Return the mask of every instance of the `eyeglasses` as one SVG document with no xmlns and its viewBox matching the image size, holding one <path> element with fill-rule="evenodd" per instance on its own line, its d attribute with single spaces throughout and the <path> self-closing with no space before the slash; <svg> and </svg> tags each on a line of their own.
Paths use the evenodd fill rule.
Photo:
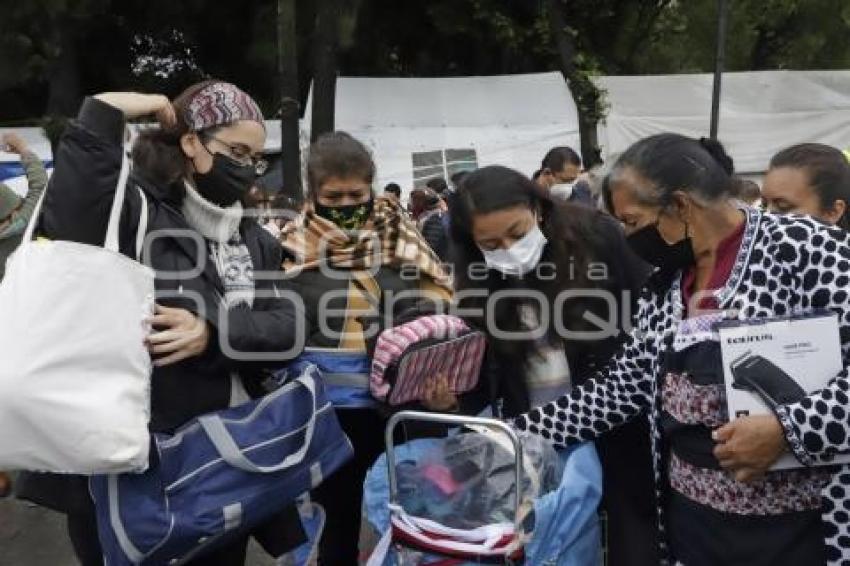
<svg viewBox="0 0 850 566">
<path fill-rule="evenodd" d="M 253 166 L 257 176 L 263 175 L 268 168 L 268 162 L 264 159 L 259 157 L 255 157 L 247 153 L 248 149 L 242 145 L 231 144 L 213 135 L 208 134 L 204 136 L 207 140 L 213 140 L 227 148 L 227 155 L 242 165 L 249 166 Z"/>
</svg>

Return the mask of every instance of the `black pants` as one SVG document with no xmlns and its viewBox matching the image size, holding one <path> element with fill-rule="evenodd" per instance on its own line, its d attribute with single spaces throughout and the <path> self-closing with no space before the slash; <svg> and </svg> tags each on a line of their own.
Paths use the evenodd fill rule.
<svg viewBox="0 0 850 566">
<path fill-rule="evenodd" d="M 93 505 L 88 512 L 77 512 L 67 515 L 67 531 L 76 556 L 82 566 L 103 566 L 103 557 L 101 547 L 99 542 Z"/>
<path fill-rule="evenodd" d="M 672 491 L 667 508 L 667 528 L 671 552 L 676 559 L 688 566 L 820 566 L 825 564 L 824 528 L 820 510 L 796 512 L 773 516 L 752 516 L 720 512 L 690 500 Z"/>
<path fill-rule="evenodd" d="M 607 520 L 606 537 L 608 566 L 655 566 L 659 565 L 657 517 L 654 478 L 649 437 L 649 424 L 646 418 L 641 417 L 604 435 L 596 443 L 603 469 L 603 497 L 602 506 L 606 513 Z"/>
<path fill-rule="evenodd" d="M 334 474 L 325 480 L 312 494 L 313 499 L 324 507 L 326 514 L 326 523 L 320 543 L 320 563 L 327 566 L 356 566 L 358 562 L 358 547 L 360 530 L 363 484 L 369 468 L 384 450 L 383 436 L 385 423 L 385 418 L 375 411 L 366 409 L 341 409 L 336 412 L 342 428 L 352 443 L 354 450 L 354 457 Z"/>
</svg>

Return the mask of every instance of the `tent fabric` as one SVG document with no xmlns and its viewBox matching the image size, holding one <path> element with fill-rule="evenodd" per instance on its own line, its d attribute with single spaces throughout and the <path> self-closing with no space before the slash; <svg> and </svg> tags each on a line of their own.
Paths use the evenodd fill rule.
<svg viewBox="0 0 850 566">
<path fill-rule="evenodd" d="M 417 78 L 376 78 L 342 77 L 337 80 L 336 127 L 362 140 L 373 153 L 378 167 L 377 186 L 397 181 L 406 193 L 414 184 L 413 153 L 452 149 L 475 149 L 477 166 L 503 164 L 530 175 L 539 167 L 543 156 L 552 146 L 563 145 L 581 149 L 576 105 L 560 73 L 549 73 L 479 77 Z M 784 147 L 811 140 L 844 149 L 850 147 L 850 70 L 844 71 L 771 71 L 724 73 L 719 136 L 735 160 L 739 173 L 759 174 L 766 170 L 770 157 Z M 598 132 L 606 161 L 639 139 L 659 132 L 672 131 L 695 137 L 708 136 L 713 75 L 707 74 L 599 77 L 596 82 L 606 90 L 610 109 Z M 40 128 L 10 128 L 24 137 L 39 157 L 48 164 L 52 158 L 50 145 Z M 268 120 L 266 152 L 280 152 L 280 120 Z M 312 92 L 301 124 L 299 144 L 305 157 L 310 137 Z M 0 151 L 0 168 L 6 178 L 17 156 Z M 26 180 L 19 176 L 4 180 L 18 192 L 26 193 Z"/>
<path fill-rule="evenodd" d="M 801 142 L 818 142 L 841 148 L 850 146 L 850 70 L 844 71 L 786 71 L 732 72 L 723 74 L 720 108 L 719 138 L 735 161 L 736 170 L 741 173 L 760 173 L 767 169 L 770 158 L 781 149 Z M 709 132 L 713 75 L 709 74 L 650 76 L 606 76 L 597 79 L 597 84 L 606 90 L 610 110 L 604 123 L 599 126 L 599 139 L 606 160 L 625 150 L 628 146 L 644 137 L 661 132 L 675 132 L 694 137 L 707 136 Z"/>
<path fill-rule="evenodd" d="M 475 77 L 423 78 L 366 78 L 340 77 L 337 82 L 336 111 L 336 128 L 347 132 L 364 142 L 374 154 L 378 171 L 377 186 L 396 181 L 407 191 L 414 185 L 413 153 L 448 149 L 475 149 L 477 166 L 500 164 L 515 168 L 529 175 L 537 169 L 546 152 L 555 145 L 568 145 L 579 151 L 580 144 L 576 106 L 561 74 L 554 72 L 519 75 Z M 312 92 L 303 122 L 307 127 L 311 122 Z"/>
</svg>

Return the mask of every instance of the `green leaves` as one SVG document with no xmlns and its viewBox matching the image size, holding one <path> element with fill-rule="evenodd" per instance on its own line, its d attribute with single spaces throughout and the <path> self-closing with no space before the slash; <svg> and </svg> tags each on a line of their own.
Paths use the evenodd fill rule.
<svg viewBox="0 0 850 566">
<path fill-rule="evenodd" d="M 71 31 L 81 93 L 104 89 L 131 89 L 160 90 L 172 96 L 197 77 L 192 71 L 164 80 L 152 74 L 134 76 L 130 71 L 139 54 L 132 50 L 133 37 L 148 35 L 155 38 L 177 32 L 183 40 L 172 42 L 175 50 L 191 49 L 201 73 L 226 78 L 240 84 L 258 98 L 270 115 L 275 113 L 278 88 L 276 6 L 275 0 L 242 0 L 238 2 L 121 0 L 28 0 L 5 3 L 0 27 L 0 121 L 40 116 L 44 112 L 50 80 L 50 64 L 62 55 L 59 30 Z M 394 76 L 480 75 L 547 71 L 561 68 L 544 0 L 341 0 L 339 75 Z M 580 80 L 574 81 L 573 92 L 589 115 L 603 114 L 605 101 L 590 89 L 591 78 L 600 74 L 638 74 L 707 72 L 713 69 L 717 0 L 557 0 L 565 9 L 565 27 L 574 48 L 573 65 Z M 846 0 L 729 0 L 730 15 L 727 45 L 727 70 L 833 68 L 850 68 L 850 3 Z M 297 42 L 303 94 L 310 81 L 315 13 L 314 0 L 298 0 Z M 167 59 L 168 41 L 155 54 Z"/>
</svg>

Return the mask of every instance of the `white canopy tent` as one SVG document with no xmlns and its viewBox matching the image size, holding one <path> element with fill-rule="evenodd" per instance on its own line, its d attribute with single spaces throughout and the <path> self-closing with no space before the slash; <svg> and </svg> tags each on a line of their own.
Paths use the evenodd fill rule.
<svg viewBox="0 0 850 566">
<path fill-rule="evenodd" d="M 393 181 L 399 183 L 405 193 L 435 176 L 447 177 L 458 171 L 493 164 L 507 165 L 530 175 L 538 168 L 545 153 L 553 146 L 568 145 L 579 151 L 580 145 L 576 105 L 560 73 L 549 73 L 503 76 L 442 78 L 340 78 L 337 82 L 336 109 L 336 129 L 346 131 L 366 144 L 374 154 L 378 170 L 377 187 Z M 313 96 L 308 101 L 304 123 L 309 128 Z"/>
<path fill-rule="evenodd" d="M 534 74 L 480 77 L 424 78 L 340 78 L 337 83 L 336 128 L 351 133 L 372 149 L 378 168 L 377 186 L 397 181 L 405 192 L 435 176 L 447 177 L 457 171 L 492 164 L 506 165 L 531 175 L 551 146 L 567 145 L 580 150 L 576 105 L 559 72 Z M 765 170 L 771 156 L 784 147 L 809 140 L 844 148 L 850 147 L 850 70 L 846 71 L 773 71 L 724 74 L 721 104 L 720 137 L 735 160 L 738 172 L 757 176 Z M 710 74 L 649 76 L 610 76 L 598 78 L 611 106 L 607 118 L 599 127 L 599 139 L 606 161 L 641 138 L 668 130 L 696 137 L 708 135 L 712 78 Z M 3 128 L 20 133 L 44 162 L 52 161 L 50 146 L 40 128 Z M 0 179 L 22 194 L 26 191 L 25 178 L 12 176 L 17 156 L 0 151 Z M 280 150 L 280 122 L 269 120 L 266 150 L 274 154 Z M 300 146 L 307 150 L 312 105 L 310 99 L 301 126 Z"/>
<path fill-rule="evenodd" d="M 818 142 L 841 148 L 850 147 L 850 70 L 844 71 L 776 71 L 724 73 L 720 106 L 719 138 L 735 161 L 736 169 L 741 174 L 759 174 L 766 170 L 771 156 L 783 148 L 802 142 Z M 695 137 L 708 136 L 712 88 L 712 74 L 652 76 L 608 76 L 598 78 L 598 84 L 607 91 L 610 110 L 605 122 L 598 127 L 599 139 L 606 160 L 640 139 L 660 132 L 675 132 Z"/>
</svg>

